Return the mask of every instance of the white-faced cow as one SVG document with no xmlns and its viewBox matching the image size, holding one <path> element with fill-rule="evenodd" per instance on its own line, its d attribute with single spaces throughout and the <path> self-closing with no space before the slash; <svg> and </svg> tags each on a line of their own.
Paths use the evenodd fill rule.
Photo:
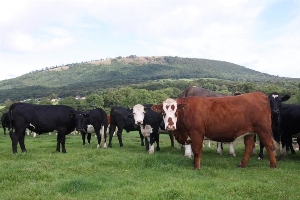
<svg viewBox="0 0 300 200">
<path fill-rule="evenodd" d="M 10 124 L 8 112 L 6 112 L 2 114 L 1 121 L 2 127 L 4 131 L 4 135 L 6 135 L 6 128 L 10 129 Z"/>
<path fill-rule="evenodd" d="M 174 147 L 174 138 L 172 133 L 164 131 L 163 117 L 162 117 L 161 113 L 154 112 L 151 108 L 153 104 L 146 104 L 144 105 L 140 104 L 136 104 L 132 109 L 133 116 L 135 121 L 135 124 L 140 125 L 141 131 L 147 140 L 146 144 L 149 143 L 149 147 L 147 144 L 145 149 L 149 149 L 149 153 L 154 153 L 154 143 L 156 142 L 157 147 L 156 148 L 157 152 L 158 151 L 160 150 L 159 143 L 159 132 L 169 134 L 169 135 L 171 142 L 171 146 Z"/>
<path fill-rule="evenodd" d="M 76 130 L 80 131 L 82 135 L 83 146 L 85 143 L 86 133 L 87 135 L 88 144 L 90 144 L 91 136 L 92 133 L 96 133 L 97 139 L 98 141 L 97 148 L 100 148 L 101 144 L 101 140 L 103 140 L 103 148 L 106 148 L 106 133 L 108 125 L 107 116 L 106 112 L 102 109 L 101 108 L 98 108 L 85 112 L 77 111 L 76 117 L 77 121 Z"/>
<path fill-rule="evenodd" d="M 272 128 L 273 136 L 276 142 L 280 143 L 281 139 L 281 126 L 282 116 L 281 112 L 282 108 L 282 102 L 287 101 L 290 97 L 289 95 L 285 95 L 283 96 L 276 92 L 274 92 L 268 95 L 271 110 Z M 260 141 L 260 151 L 258 159 L 261 160 L 262 160 L 264 156 L 263 147 L 264 149 L 264 144 Z M 282 140 L 282 144 L 284 143 Z"/>
<path fill-rule="evenodd" d="M 220 97 L 229 96 L 231 95 L 227 94 L 216 93 L 207 89 L 199 87 L 194 86 L 190 86 L 190 87 L 185 88 L 178 97 L 180 98 L 187 97 L 195 96 L 204 97 Z M 229 154 L 233 156 L 236 156 L 234 148 L 234 144 L 232 141 L 229 145 Z M 222 154 L 223 146 L 221 142 L 217 142 L 217 151 L 215 151 L 219 154 Z M 191 153 L 193 153 L 190 151 L 191 147 L 186 147 L 185 156 L 191 157 Z"/>
<path fill-rule="evenodd" d="M 56 150 L 60 153 L 60 145 L 63 153 L 66 153 L 65 143 L 66 139 L 66 135 L 73 131 L 76 125 L 75 113 L 74 109 L 68 106 L 62 105 L 38 105 L 23 103 L 15 103 L 10 106 L 9 111 L 10 121 L 11 127 L 10 134 L 12 142 L 12 149 L 13 153 L 17 153 L 17 144 L 19 143 L 22 151 L 26 152 L 25 144 L 24 142 L 25 136 L 25 132 L 26 128 L 39 134 L 51 132 L 55 130 L 58 132 L 57 137 L 57 145 Z"/>
<path fill-rule="evenodd" d="M 162 112 L 166 130 L 176 131 L 179 136 L 186 140 L 185 143 L 191 143 L 194 154 L 194 169 L 199 169 L 202 152 L 202 145 L 204 137 L 206 137 L 216 141 L 227 142 L 232 142 L 240 137 L 244 137 L 245 150 L 244 155 L 239 167 L 246 167 L 250 158 L 254 145 L 254 134 L 257 133 L 264 144 L 268 152 L 270 161 L 270 167 L 275 168 L 276 166 L 276 160 L 273 150 L 279 151 L 279 145 L 273 138 L 271 127 L 271 114 L 269 100 L 267 96 L 259 91 L 254 93 L 249 93 L 237 96 L 221 97 L 222 98 L 209 97 L 205 98 L 197 97 L 191 97 L 172 99 L 168 99 L 161 104 L 151 106 L 153 110 L 158 112 Z"/>
<path fill-rule="evenodd" d="M 141 141 L 141 146 L 144 146 L 144 137 L 141 132 L 140 127 L 141 126 L 136 125 L 134 121 L 132 112 L 128 109 L 120 106 L 115 106 L 117 107 L 112 107 L 110 113 L 110 118 L 109 137 L 109 142 L 108 147 L 112 147 L 112 140 L 115 129 L 116 131 L 116 126 L 118 129 L 117 131 L 117 135 L 119 142 L 120 147 L 124 146 L 123 145 L 122 138 L 122 132 L 124 128 L 127 132 L 134 131 L 139 131 L 139 133 Z"/>
</svg>

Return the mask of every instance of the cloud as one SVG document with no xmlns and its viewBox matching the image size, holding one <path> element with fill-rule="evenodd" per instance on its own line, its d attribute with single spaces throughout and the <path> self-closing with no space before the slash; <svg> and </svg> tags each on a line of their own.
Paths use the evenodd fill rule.
<svg viewBox="0 0 300 200">
<path fill-rule="evenodd" d="M 92 1 L 70 0 L 58 1 L 48 0 L 42 1 L 32 0 L 16 1 L 12 0 L 6 2 L 0 9 L 0 13 L 1 39 L 1 58 L 5 57 L 7 65 L 20 65 L 9 60 L 19 60 L 24 59 L 23 54 L 40 64 L 36 66 L 38 70 L 53 64 L 69 63 L 109 57 L 136 55 L 150 56 L 157 55 L 165 55 L 222 60 L 242 65 L 259 71 L 282 76 L 300 77 L 300 72 L 294 67 L 300 64 L 297 54 L 300 50 L 299 38 L 300 36 L 299 5 L 297 1 L 288 0 L 289 5 L 282 9 L 282 2 L 270 0 L 262 1 L 244 0 L 222 1 L 224 0 L 208 1 L 202 0 L 196 1 L 190 0 L 182 1 L 178 0 L 170 1 L 159 0 L 145 1 L 130 0 L 124 1 Z M 28 66 L 33 66 L 32 61 L 26 59 Z M 289 70 L 281 70 L 284 65 Z M 279 23 L 277 19 L 284 17 Z M 22 66 L 27 65 L 23 61 Z"/>
</svg>

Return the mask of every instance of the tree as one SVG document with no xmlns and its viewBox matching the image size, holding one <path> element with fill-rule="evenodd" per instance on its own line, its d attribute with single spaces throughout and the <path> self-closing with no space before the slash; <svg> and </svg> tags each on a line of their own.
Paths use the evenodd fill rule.
<svg viewBox="0 0 300 200">
<path fill-rule="evenodd" d="M 41 98 L 40 102 L 38 103 L 41 105 L 52 105 L 51 101 L 47 98 Z"/>
</svg>

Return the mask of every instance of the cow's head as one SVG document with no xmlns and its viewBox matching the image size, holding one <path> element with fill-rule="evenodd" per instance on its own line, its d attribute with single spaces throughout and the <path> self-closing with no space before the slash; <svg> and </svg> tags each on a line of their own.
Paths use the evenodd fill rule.
<svg viewBox="0 0 300 200">
<path fill-rule="evenodd" d="M 143 124 L 143 119 L 144 121 L 145 113 L 150 109 L 140 104 L 136 104 L 133 108 L 132 111 L 135 122 L 135 124 L 139 125 Z"/>
<path fill-rule="evenodd" d="M 159 113 L 162 113 L 165 125 L 165 130 L 172 131 L 177 129 L 176 122 L 177 124 L 178 112 L 181 110 L 187 108 L 187 104 L 178 104 L 176 100 L 172 99 L 168 99 L 164 101 L 163 104 L 154 105 L 150 108 L 153 110 Z"/>
<path fill-rule="evenodd" d="M 75 117 L 76 121 L 76 130 L 79 131 L 85 130 L 82 124 L 83 124 L 84 119 L 86 119 L 90 117 L 90 114 L 88 112 L 78 111 L 74 113 L 73 116 Z"/>
<path fill-rule="evenodd" d="M 278 115 L 280 112 L 281 104 L 284 100 L 285 101 L 289 100 L 290 96 L 288 95 L 281 96 L 279 93 L 275 92 L 274 92 L 270 94 L 269 93 L 268 99 L 269 97 L 270 104 L 272 115 Z"/>
</svg>

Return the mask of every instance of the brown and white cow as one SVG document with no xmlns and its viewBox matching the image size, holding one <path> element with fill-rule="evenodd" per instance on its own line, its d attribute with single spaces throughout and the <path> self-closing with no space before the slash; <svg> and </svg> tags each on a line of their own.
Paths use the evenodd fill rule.
<svg viewBox="0 0 300 200">
<path fill-rule="evenodd" d="M 279 151 L 279 144 L 273 139 L 271 125 L 271 114 L 269 100 L 267 96 L 260 92 L 255 92 L 236 96 L 231 96 L 218 98 L 212 97 L 203 98 L 199 97 L 191 97 L 172 99 L 168 99 L 161 104 L 153 105 L 152 109 L 157 112 L 162 112 L 166 130 L 173 131 L 175 138 L 183 143 L 191 143 L 194 154 L 194 169 L 200 169 L 200 160 L 202 152 L 202 145 L 204 137 L 217 141 L 226 142 L 232 142 L 240 137 L 244 137 L 245 150 L 244 155 L 239 167 L 246 167 L 248 163 L 254 145 L 254 134 L 257 133 L 268 151 L 270 163 L 270 167 L 276 168 L 276 160 L 273 150 L 276 149 L 277 154 Z M 187 135 L 191 139 L 187 141 Z"/>
<path fill-rule="evenodd" d="M 178 97 L 180 98 L 185 97 L 197 96 L 202 97 L 217 97 L 232 96 L 228 94 L 216 93 L 210 90 L 203 88 L 195 86 L 190 86 L 186 88 L 185 88 Z M 185 156 L 191 157 L 193 153 L 191 150 L 191 149 L 190 145 L 185 145 Z M 229 154 L 233 156 L 236 156 L 234 148 L 234 143 L 232 142 L 230 143 L 229 144 Z M 223 146 L 221 142 L 217 142 L 217 151 L 215 151 L 219 154 L 222 154 Z M 236 93 L 233 95 L 239 95 L 242 93 Z M 208 143 L 209 148 L 210 147 L 210 143 Z M 179 145 L 178 148 L 180 147 Z M 204 143 L 203 144 L 204 146 Z M 255 148 L 254 149 L 255 151 Z"/>
</svg>

